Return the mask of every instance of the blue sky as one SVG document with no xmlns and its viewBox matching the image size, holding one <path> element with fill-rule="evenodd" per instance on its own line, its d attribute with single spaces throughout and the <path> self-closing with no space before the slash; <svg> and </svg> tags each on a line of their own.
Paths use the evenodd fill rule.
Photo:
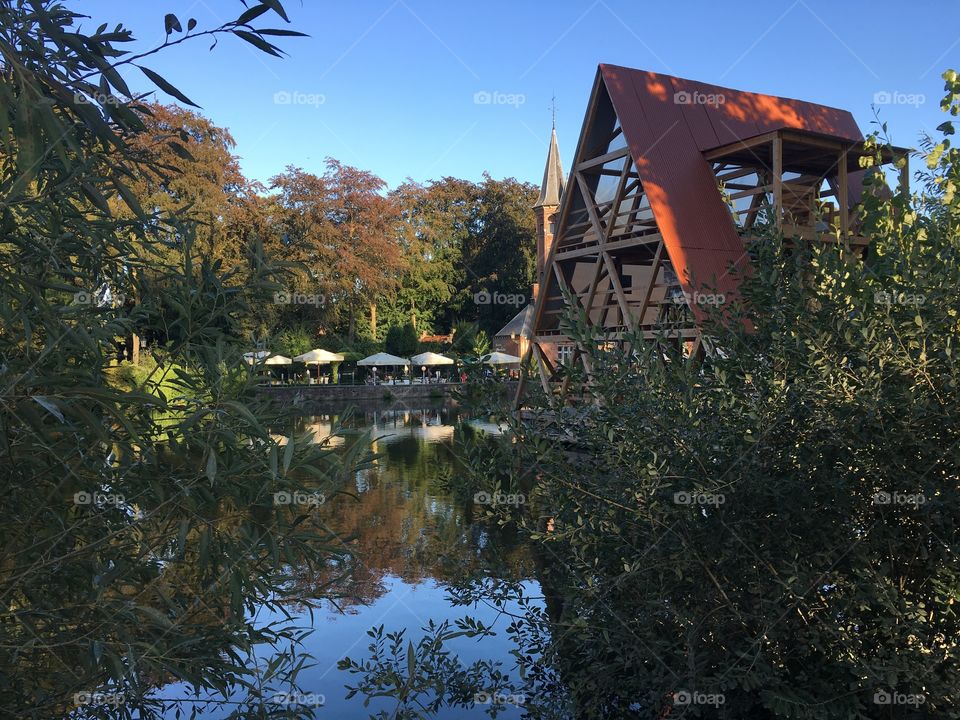
<svg viewBox="0 0 960 720">
<path fill-rule="evenodd" d="M 279 60 L 257 52 L 236 38 L 224 38 L 212 53 L 203 39 L 167 50 L 146 64 L 168 78 L 203 108 L 203 113 L 233 133 L 246 175 L 265 181 L 290 163 L 319 173 L 327 155 L 376 173 L 393 187 L 408 177 L 422 181 L 447 175 L 477 180 L 483 173 L 540 182 L 549 138 L 551 95 L 557 96 L 557 132 L 566 169 L 574 150 L 597 64 L 605 62 L 663 72 L 735 88 L 803 99 L 850 109 L 866 133 L 872 128 L 874 99 L 893 99 L 877 108 L 898 144 L 916 147 L 920 132 L 932 132 L 941 121 L 942 70 L 960 67 L 960 4 L 955 0 L 745 0 L 733 3 L 700 0 L 649 2 L 638 0 L 555 1 L 491 0 L 470 3 L 433 0 L 354 0 L 347 2 L 284 0 L 294 29 L 310 34 L 310 38 L 281 38 L 289 57 Z M 234 17 L 244 9 L 239 0 L 165 0 L 159 3 L 86 0 L 71 4 L 99 21 L 123 21 L 145 45 L 163 40 L 163 13 L 176 12 L 183 23 L 194 16 L 203 28 Z M 149 87 L 139 72 L 127 74 L 137 88 Z"/>
</svg>

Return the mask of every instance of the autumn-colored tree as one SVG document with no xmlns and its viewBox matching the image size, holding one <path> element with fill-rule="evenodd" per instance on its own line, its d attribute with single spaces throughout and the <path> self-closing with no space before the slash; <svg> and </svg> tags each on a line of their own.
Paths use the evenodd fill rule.
<svg viewBox="0 0 960 720">
<path fill-rule="evenodd" d="M 388 297 L 395 291 L 405 262 L 395 235 L 395 205 L 383 192 L 385 181 L 371 173 L 327 159 L 325 174 L 319 176 L 292 166 L 272 179 L 272 187 L 279 191 L 274 201 L 276 228 L 267 247 L 277 258 L 300 264 L 300 269 L 291 292 L 313 297 L 315 302 L 291 305 L 291 313 L 317 312 L 333 327 L 345 327 L 348 340 L 356 335 L 358 318 L 379 298 Z"/>
<path fill-rule="evenodd" d="M 154 104 L 146 105 L 145 129 L 130 138 L 129 143 L 144 161 L 129 184 L 144 210 L 165 215 L 177 214 L 195 221 L 197 230 L 197 244 L 208 257 L 222 260 L 227 267 L 240 266 L 245 254 L 244 238 L 236 230 L 245 225 L 256 226 L 250 214 L 257 206 L 257 186 L 247 181 L 233 152 L 235 141 L 227 129 L 218 126 L 198 113 L 173 105 Z"/>
</svg>

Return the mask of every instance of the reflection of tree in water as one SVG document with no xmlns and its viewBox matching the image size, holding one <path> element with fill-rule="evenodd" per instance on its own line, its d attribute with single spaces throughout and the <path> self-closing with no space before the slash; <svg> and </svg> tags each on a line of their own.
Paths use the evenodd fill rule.
<svg viewBox="0 0 960 720">
<path fill-rule="evenodd" d="M 512 531 L 473 523 L 470 505 L 456 500 L 445 482 L 456 469 L 453 426 L 439 424 L 436 414 L 408 412 L 387 419 L 378 417 L 370 444 L 377 458 L 342 481 L 337 493 L 329 493 L 326 504 L 315 512 L 315 522 L 325 523 L 350 550 L 350 556 L 329 562 L 324 568 L 302 570 L 299 580 L 305 596 L 333 593 L 342 598 L 340 608 L 372 603 L 386 592 L 384 577 L 395 576 L 412 585 L 430 579 L 443 583 L 452 583 L 490 572 L 490 567 L 499 567 L 506 578 L 530 577 L 533 573 L 532 562 Z"/>
</svg>

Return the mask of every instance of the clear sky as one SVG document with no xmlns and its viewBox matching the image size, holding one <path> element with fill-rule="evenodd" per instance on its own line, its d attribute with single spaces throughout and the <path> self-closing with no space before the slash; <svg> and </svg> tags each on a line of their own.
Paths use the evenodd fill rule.
<svg viewBox="0 0 960 720">
<path fill-rule="evenodd" d="M 476 180 L 486 171 L 497 178 L 510 176 L 540 183 L 549 139 L 552 95 L 557 97 L 557 129 L 565 170 L 569 167 L 598 62 L 605 62 L 673 74 L 729 87 L 814 101 L 851 110 L 865 133 L 873 127 L 875 101 L 892 100 L 876 107 L 897 144 L 916 147 L 920 132 L 932 132 L 941 118 L 942 71 L 950 66 L 960 70 L 960 2 L 956 0 L 741 0 L 735 3 L 712 0 L 584 0 L 486 0 L 470 3 L 453 0 L 284 0 L 294 28 L 311 37 L 279 39 L 289 56 L 281 60 L 261 54 L 236 38 L 224 38 L 212 53 L 204 39 L 169 49 L 146 64 L 168 78 L 203 108 L 203 113 L 233 133 L 246 175 L 265 181 L 289 164 L 320 172 L 326 156 L 375 172 L 393 187 L 408 177 L 421 181 L 448 175 Z M 86 0 L 69 4 L 99 21 L 123 21 L 144 44 L 162 41 L 165 11 L 209 26 L 237 16 L 244 8 L 238 0 Z M 134 87 L 149 88 L 139 72 L 127 74 Z"/>
</svg>

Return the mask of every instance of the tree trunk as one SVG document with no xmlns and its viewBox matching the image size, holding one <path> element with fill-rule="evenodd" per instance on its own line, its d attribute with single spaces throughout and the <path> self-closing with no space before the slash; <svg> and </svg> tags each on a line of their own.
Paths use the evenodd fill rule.
<svg viewBox="0 0 960 720">
<path fill-rule="evenodd" d="M 140 339 L 138 334 L 132 333 L 125 339 L 125 351 L 126 359 L 135 364 L 139 364 L 140 346 Z"/>
<path fill-rule="evenodd" d="M 375 302 L 371 302 L 369 307 L 370 311 L 370 328 L 372 337 L 376 340 L 377 334 L 377 306 Z"/>
</svg>

